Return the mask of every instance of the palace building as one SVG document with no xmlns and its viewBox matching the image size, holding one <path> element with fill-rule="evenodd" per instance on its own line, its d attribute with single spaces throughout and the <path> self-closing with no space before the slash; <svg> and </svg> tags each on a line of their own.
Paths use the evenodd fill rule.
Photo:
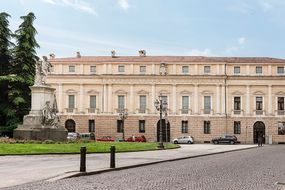
<svg viewBox="0 0 285 190">
<path fill-rule="evenodd" d="M 54 67 L 46 82 L 56 89 L 57 102 L 61 120 L 61 124 L 65 126 L 69 132 L 77 132 L 81 133 L 94 132 L 96 137 L 109 136 L 116 138 L 144 135 L 148 141 L 158 141 L 160 121 L 163 126 L 163 141 L 170 141 L 178 136 L 189 135 L 194 137 L 195 142 L 209 142 L 212 138 L 225 134 L 236 135 L 240 143 L 257 143 L 257 137 L 260 133 L 264 134 L 264 140 L 268 143 L 285 143 L 285 112 L 284 108 L 285 88 L 285 59 L 262 57 L 215 57 L 193 56 L 147 56 L 145 50 L 140 50 L 138 56 L 117 56 L 113 50 L 111 56 L 81 56 L 78 51 L 76 57 L 62 58 L 56 58 L 52 53 L 49 60 Z M 162 121 L 154 103 L 159 98 L 167 103 L 167 115 L 163 114 Z M 129 114 L 123 121 L 119 115 L 122 111 Z"/>
</svg>

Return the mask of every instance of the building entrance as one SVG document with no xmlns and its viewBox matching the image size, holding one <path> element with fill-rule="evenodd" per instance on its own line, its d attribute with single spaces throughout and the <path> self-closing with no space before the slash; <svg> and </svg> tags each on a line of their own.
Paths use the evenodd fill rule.
<svg viewBox="0 0 285 190">
<path fill-rule="evenodd" d="M 259 121 L 255 122 L 255 123 L 253 127 L 253 141 L 256 145 L 258 142 L 258 136 L 261 135 L 263 136 L 263 138 L 262 142 L 265 143 L 265 124 L 263 122 Z"/>
<path fill-rule="evenodd" d="M 167 125 L 165 119 L 162 119 L 162 136 L 163 142 L 170 142 L 170 124 L 171 123 L 167 122 Z M 159 142 L 160 132 L 160 119 L 157 123 L 157 142 Z"/>
<path fill-rule="evenodd" d="M 75 127 L 76 125 L 74 120 L 70 119 L 68 119 L 65 123 L 65 127 L 68 131 L 69 132 L 76 132 Z"/>
</svg>

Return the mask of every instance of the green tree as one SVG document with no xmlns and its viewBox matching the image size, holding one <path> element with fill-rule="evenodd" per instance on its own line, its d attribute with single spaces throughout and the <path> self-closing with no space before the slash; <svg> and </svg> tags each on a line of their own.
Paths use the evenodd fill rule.
<svg viewBox="0 0 285 190">
<path fill-rule="evenodd" d="M 3 131 L 3 126 L 6 126 L 9 119 L 9 115 L 12 113 L 13 114 L 10 108 L 10 106 L 8 98 L 8 93 L 9 81 L 10 77 L 9 76 L 11 69 L 11 58 L 12 60 L 11 52 L 11 48 L 13 45 L 10 40 L 11 40 L 12 34 L 11 30 L 9 28 L 9 24 L 8 17 L 10 17 L 10 15 L 4 12 L 1 12 L 0 15 L 0 109 L 0 127 L 1 125 L 0 131 L 1 133 L 1 128 Z"/>
<path fill-rule="evenodd" d="M 27 115 L 30 109 L 31 101 L 31 95 L 29 86 L 33 86 L 35 71 L 35 65 L 37 60 L 39 60 L 36 54 L 36 48 L 40 48 L 36 41 L 35 36 L 37 32 L 33 25 L 33 23 L 36 18 L 33 13 L 30 13 L 26 16 L 20 17 L 23 21 L 19 27 L 19 29 L 15 31 L 14 37 L 16 41 L 16 44 L 13 50 L 13 63 L 12 61 L 13 68 L 12 73 L 13 71 L 13 81 L 11 82 L 9 94 L 10 101 L 12 105 L 16 118 L 10 122 L 10 126 L 16 127 L 17 123 L 22 121 L 24 115 Z"/>
</svg>

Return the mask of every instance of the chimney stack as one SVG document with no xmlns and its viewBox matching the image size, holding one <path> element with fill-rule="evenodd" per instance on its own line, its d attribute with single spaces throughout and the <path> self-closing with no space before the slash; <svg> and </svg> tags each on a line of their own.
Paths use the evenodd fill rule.
<svg viewBox="0 0 285 190">
<path fill-rule="evenodd" d="M 146 51 L 144 50 L 139 50 L 139 56 L 141 57 L 145 57 L 146 55 Z"/>
<path fill-rule="evenodd" d="M 116 51 L 114 50 L 111 51 L 111 56 L 112 58 L 116 57 Z"/>
<path fill-rule="evenodd" d="M 76 51 L 76 56 L 77 58 L 81 58 L 81 55 L 79 51 L 77 53 Z"/>
<path fill-rule="evenodd" d="M 54 59 L 55 58 L 55 54 L 54 53 L 50 53 L 49 56 L 50 59 Z"/>
</svg>

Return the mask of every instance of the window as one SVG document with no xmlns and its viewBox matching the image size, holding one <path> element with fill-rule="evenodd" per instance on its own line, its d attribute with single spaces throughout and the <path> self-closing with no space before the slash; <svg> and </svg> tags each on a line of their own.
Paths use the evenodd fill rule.
<svg viewBox="0 0 285 190">
<path fill-rule="evenodd" d="M 146 66 L 140 66 L 140 73 L 146 73 Z"/>
<path fill-rule="evenodd" d="M 285 122 L 278 122 L 278 135 L 285 135 Z"/>
<path fill-rule="evenodd" d="M 278 115 L 284 115 L 284 97 L 278 97 Z"/>
<path fill-rule="evenodd" d="M 184 74 L 188 74 L 189 72 L 189 66 L 182 66 L 182 73 Z"/>
<path fill-rule="evenodd" d="M 118 72 L 125 72 L 125 68 L 124 65 L 119 65 L 118 68 Z"/>
<path fill-rule="evenodd" d="M 95 95 L 91 95 L 90 98 L 90 108 L 96 108 L 96 96 Z"/>
<path fill-rule="evenodd" d="M 210 121 L 204 121 L 204 134 L 210 134 L 211 133 L 210 128 Z"/>
<path fill-rule="evenodd" d="M 240 66 L 234 66 L 234 74 L 240 74 Z"/>
<path fill-rule="evenodd" d="M 261 66 L 257 66 L 256 69 L 256 74 L 262 74 L 262 67 Z"/>
<path fill-rule="evenodd" d="M 70 109 L 74 109 L 75 107 L 75 95 L 68 95 L 68 108 Z"/>
<path fill-rule="evenodd" d="M 146 111 L 146 95 L 140 95 L 140 104 L 139 113 L 145 113 Z"/>
<path fill-rule="evenodd" d="M 181 127 L 182 133 L 188 133 L 188 121 L 182 121 L 182 129 Z"/>
<path fill-rule="evenodd" d="M 256 110 L 263 110 L 263 105 L 262 104 L 263 102 L 261 101 L 263 101 L 262 98 L 263 97 L 256 97 Z"/>
<path fill-rule="evenodd" d="M 239 121 L 234 121 L 234 134 L 241 134 L 241 122 Z"/>
<path fill-rule="evenodd" d="M 204 96 L 204 114 L 210 114 L 211 110 L 211 96 Z"/>
<path fill-rule="evenodd" d="M 96 66 L 90 66 L 90 72 L 92 73 L 96 73 Z"/>
<path fill-rule="evenodd" d="M 89 120 L 89 132 L 95 132 L 95 120 Z"/>
<path fill-rule="evenodd" d="M 241 98 L 239 97 L 234 97 L 234 114 L 240 114 L 241 106 Z"/>
<path fill-rule="evenodd" d="M 284 74 L 284 67 L 277 67 L 277 74 Z"/>
<path fill-rule="evenodd" d="M 139 133 L 145 133 L 145 120 L 139 120 Z"/>
<path fill-rule="evenodd" d="M 182 114 L 188 114 L 189 106 L 189 96 L 182 96 Z"/>
<path fill-rule="evenodd" d="M 211 67 L 209 66 L 204 66 L 204 73 L 207 74 L 211 73 Z"/>
<path fill-rule="evenodd" d="M 124 110 L 125 106 L 125 96 L 123 95 L 119 95 L 118 98 L 118 108 L 119 110 L 118 111 L 120 112 Z"/>
<path fill-rule="evenodd" d="M 75 72 L 75 66 L 69 66 L 69 72 Z"/>
<path fill-rule="evenodd" d="M 121 120 L 117 120 L 117 133 L 122 133 L 123 131 L 123 121 Z"/>
</svg>

